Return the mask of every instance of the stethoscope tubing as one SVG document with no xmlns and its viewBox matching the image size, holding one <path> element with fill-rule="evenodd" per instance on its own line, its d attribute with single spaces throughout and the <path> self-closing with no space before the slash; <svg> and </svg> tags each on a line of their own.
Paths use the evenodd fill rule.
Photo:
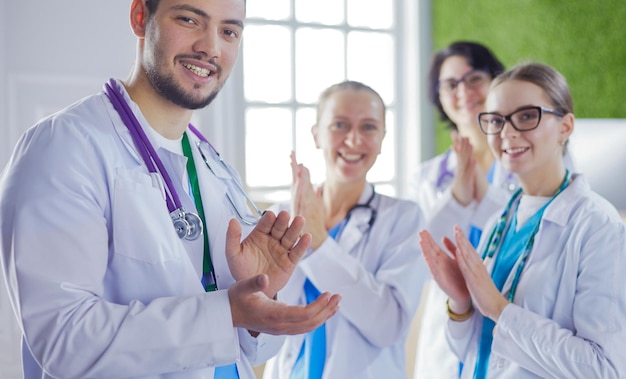
<svg viewBox="0 0 626 379">
<path fill-rule="evenodd" d="M 159 173 L 165 182 L 168 196 L 166 198 L 168 209 L 171 212 L 182 208 L 182 204 L 170 177 L 149 140 L 132 111 L 126 102 L 114 79 L 110 79 L 105 85 L 105 91 L 107 95 L 128 129 L 134 142 L 150 173 Z"/>
</svg>

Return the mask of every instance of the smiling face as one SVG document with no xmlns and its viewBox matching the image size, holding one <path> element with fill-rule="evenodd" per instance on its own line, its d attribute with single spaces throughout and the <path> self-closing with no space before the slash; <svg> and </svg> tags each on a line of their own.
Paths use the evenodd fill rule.
<svg viewBox="0 0 626 379">
<path fill-rule="evenodd" d="M 518 176 L 526 193 L 533 195 L 541 195 L 542 189 L 553 186 L 554 181 L 560 181 L 564 172 L 563 155 L 563 145 L 573 130 L 573 115 L 569 113 L 563 117 L 558 116 L 544 112 L 537 128 L 532 130 L 521 132 L 514 129 L 508 120 L 500 133 L 488 136 L 489 145 L 495 155 L 505 168 Z M 488 112 L 496 112 L 502 115 L 508 115 L 521 108 L 528 106 L 538 106 L 551 109 L 555 108 L 543 89 L 537 85 L 529 82 L 518 80 L 508 80 L 498 84 L 491 89 L 488 96 L 486 106 Z"/>
<path fill-rule="evenodd" d="M 385 134 L 384 115 L 384 105 L 376 95 L 367 90 L 341 89 L 329 95 L 319 109 L 318 122 L 312 129 L 313 136 L 317 147 L 323 150 L 323 154 L 326 162 L 326 173 L 328 181 L 351 182 L 365 182 L 367 173 L 375 162 L 378 155 L 381 151 L 382 142 Z"/>
<path fill-rule="evenodd" d="M 145 31 L 134 31 L 145 36 L 140 40 L 143 46 L 139 53 L 142 67 L 150 83 L 159 95 L 182 108 L 195 109 L 205 107 L 213 100 L 231 72 L 237 58 L 245 14 L 244 0 L 161 0 L 154 14 L 145 21 Z"/>
<path fill-rule="evenodd" d="M 452 92 L 447 93 L 441 90 L 439 92 L 439 97 L 443 110 L 451 121 L 455 124 L 462 135 L 470 137 L 474 146 L 476 141 L 481 141 L 480 143 L 484 144 L 485 139 L 480 130 L 476 121 L 478 113 L 483 112 L 489 85 L 491 78 L 485 81 L 485 82 L 473 88 L 467 85 L 467 82 L 459 83 L 457 88 Z M 458 80 L 462 78 L 470 72 L 476 69 L 470 65 L 465 57 L 459 56 L 451 56 L 445 60 L 441 66 L 439 77 L 439 82 L 442 83 L 449 80 Z"/>
</svg>

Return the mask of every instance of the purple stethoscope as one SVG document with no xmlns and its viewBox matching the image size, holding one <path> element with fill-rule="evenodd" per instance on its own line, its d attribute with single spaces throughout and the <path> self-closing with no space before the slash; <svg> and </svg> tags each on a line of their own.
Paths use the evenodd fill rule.
<svg viewBox="0 0 626 379">
<path fill-rule="evenodd" d="M 202 221 L 198 214 L 184 209 L 170 177 L 136 117 L 126 102 L 114 79 L 110 79 L 104 86 L 105 93 L 128 129 L 134 142 L 150 173 L 159 173 L 166 185 L 166 202 L 176 232 L 180 239 L 194 240 L 202 235 Z M 213 155 L 223 166 L 231 177 L 239 192 L 243 194 L 249 209 L 253 210 L 253 214 L 240 210 L 236 202 L 231 196 L 229 191 L 226 192 L 227 197 L 238 218 L 247 225 L 255 225 L 263 214 L 247 194 L 242 185 L 236 180 L 231 168 L 223 161 L 215 149 L 208 141 L 193 125 L 189 124 L 189 128 L 200 140 L 197 145 L 203 160 L 211 172 L 215 174 L 209 162 L 208 156 Z"/>
<path fill-rule="evenodd" d="M 454 179 L 454 172 L 448 169 L 448 162 L 452 151 L 450 148 L 445 154 L 443 158 L 440 162 L 436 184 L 436 189 L 438 194 L 442 195 L 445 190 L 444 185 L 450 181 Z M 513 174 L 509 172 L 506 179 L 503 183 L 502 186 L 506 188 L 509 192 L 513 192 L 517 187 Z M 493 182 L 493 177 L 495 168 L 495 164 L 491 169 L 488 174 L 488 182 L 491 183 Z"/>
</svg>

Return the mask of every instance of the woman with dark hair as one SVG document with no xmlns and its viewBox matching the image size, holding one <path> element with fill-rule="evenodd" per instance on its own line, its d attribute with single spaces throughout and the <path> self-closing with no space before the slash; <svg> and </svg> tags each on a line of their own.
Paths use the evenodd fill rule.
<svg viewBox="0 0 626 379">
<path fill-rule="evenodd" d="M 452 146 L 448 151 L 421 164 L 411 181 L 410 198 L 418 202 L 424 212 L 429 230 L 438 242 L 444 235 L 450 237 L 452 228 L 455 224 L 460 226 L 474 244 L 478 243 L 483 228 L 489 217 L 505 205 L 507 199 L 518 186 L 514 177 L 497 163 L 477 122 L 477 115 L 483 111 L 488 88 L 491 81 L 504 70 L 504 66 L 488 48 L 478 43 L 461 41 L 453 43 L 436 53 L 432 61 L 428 80 L 430 99 L 438 110 L 442 120 L 447 120 L 452 131 Z M 415 378 L 437 378 L 450 379 L 459 377 L 461 364 L 451 351 L 445 339 L 444 327 L 447 317 L 445 310 L 446 295 L 439 289 L 434 281 L 430 281 L 424 295 L 422 319 L 417 345 Z"/>
</svg>

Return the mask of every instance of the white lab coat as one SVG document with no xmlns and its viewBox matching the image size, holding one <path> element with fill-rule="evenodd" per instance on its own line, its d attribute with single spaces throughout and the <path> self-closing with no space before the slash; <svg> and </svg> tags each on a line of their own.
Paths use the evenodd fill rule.
<svg viewBox="0 0 626 379">
<path fill-rule="evenodd" d="M 342 297 L 339 312 L 326 322 L 326 360 L 323 375 L 325 379 L 344 378 L 406 378 L 405 343 L 412 319 L 417 308 L 423 283 L 428 273 L 419 248 L 417 231 L 424 227 L 423 216 L 418 206 L 411 202 L 376 194 L 371 204 L 377 211 L 377 216 L 372 228 L 369 232 L 370 210 L 358 209 L 353 212 L 338 241 L 329 236 L 320 247 L 303 258 L 279 299 L 289 304 L 306 304 L 303 288 L 306 277 L 322 292 L 339 293 Z M 267 362 L 264 378 L 274 379 L 288 378 L 302 345 L 304 335 L 288 336 L 279 354 Z M 359 203 L 365 203 L 374 189 L 367 185 L 360 197 Z M 283 204 L 280 209 L 288 209 L 288 205 Z"/>
<path fill-rule="evenodd" d="M 545 210 L 533 247 L 519 281 L 513 304 L 508 305 L 502 313 L 496 325 L 488 371 L 488 378 L 626 378 L 626 288 L 622 277 L 626 269 L 626 229 L 618 213 L 610 203 L 592 191 L 584 177 L 575 175 L 572 182 Z M 448 339 L 453 349 L 472 369 L 475 364 L 479 336 L 482 326 L 482 316 L 477 312 L 465 322 L 447 321 Z M 508 296 L 514 274 L 513 270 L 504 285 L 502 293 Z M 464 370 L 462 378 L 471 378 L 474 370 Z M 490 272 L 493 267 L 495 256 L 486 263 Z M 487 238 L 481 240 L 480 252 L 484 248 Z"/>
<path fill-rule="evenodd" d="M 226 177 L 222 181 L 207 170 L 197 148 L 193 148 L 206 213 L 213 264 L 217 274 L 218 291 L 205 293 L 200 281 L 202 266 L 202 241 L 183 242 L 175 233 L 165 201 L 163 179 L 157 174 L 149 174 L 126 127 L 103 92 L 83 100 L 45 119 L 22 136 L 1 178 L 0 185 L 2 267 L 7 278 L 11 300 L 24 331 L 23 348 L 24 370 L 26 378 L 213 378 L 214 366 L 237 362 L 241 379 L 255 378 L 252 368 L 277 352 L 284 338 L 264 335 L 252 338 L 247 331 L 233 327 L 227 289 L 233 282 L 224 255 L 226 230 L 229 219 L 234 217 L 225 194 L 225 182 L 232 179 L 218 163 L 212 164 L 217 174 Z M 178 192 L 187 209 L 194 209 L 192 200 L 182 191 L 186 157 L 155 147 L 177 186 Z M 124 96 L 145 130 L 150 128 L 137 107 L 124 91 Z M 188 133 L 193 147 L 198 138 Z"/>
<path fill-rule="evenodd" d="M 481 229 L 495 213 L 499 213 L 518 186 L 517 179 L 496 162 L 492 183 L 480 203 L 474 202 L 465 207 L 456 201 L 451 192 L 451 186 L 457 163 L 457 155 L 450 149 L 449 151 L 422 163 L 412 178 L 408 198 L 418 202 L 424 212 L 427 222 L 427 230 L 432 234 L 435 241 L 440 242 L 444 235 L 452 239 L 453 225 L 459 225 L 467 235 L 471 224 Z M 448 345 L 445 335 L 445 323 L 448 318 L 445 306 L 447 295 L 430 279 L 425 289 L 420 327 L 418 336 L 414 374 L 414 379 L 453 379 L 459 377 L 459 361 Z"/>
</svg>

